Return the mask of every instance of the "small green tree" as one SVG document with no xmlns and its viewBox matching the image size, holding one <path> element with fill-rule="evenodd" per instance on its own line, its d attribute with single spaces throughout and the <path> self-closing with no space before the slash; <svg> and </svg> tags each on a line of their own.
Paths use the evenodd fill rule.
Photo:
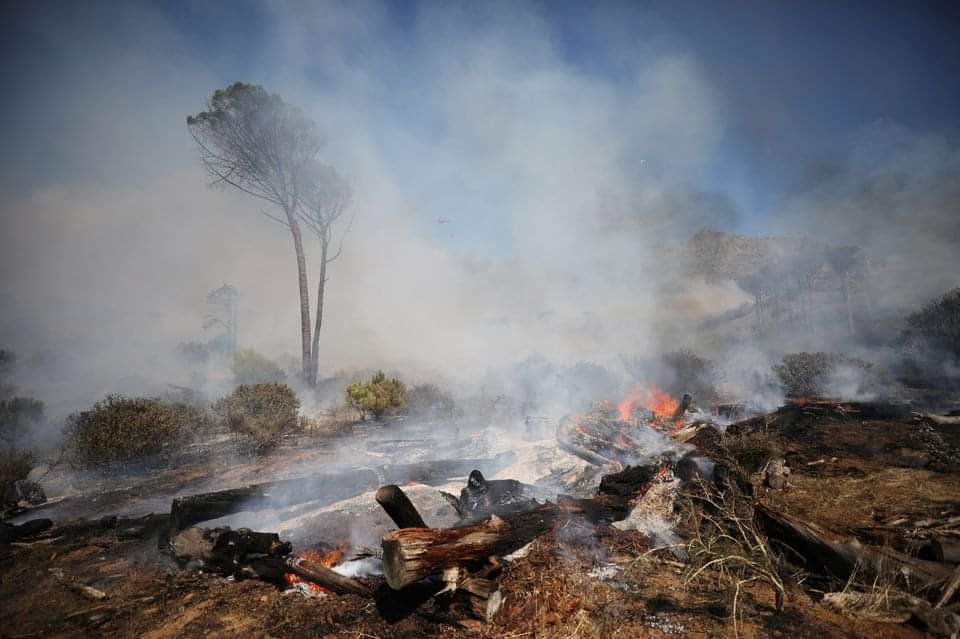
<svg viewBox="0 0 960 639">
<path fill-rule="evenodd" d="M 393 378 L 388 379 L 381 369 L 368 382 L 360 381 L 349 384 L 346 389 L 346 399 L 350 405 L 375 418 L 379 419 L 389 412 L 398 410 L 404 407 L 407 401 L 406 387 L 399 379 Z"/>
</svg>

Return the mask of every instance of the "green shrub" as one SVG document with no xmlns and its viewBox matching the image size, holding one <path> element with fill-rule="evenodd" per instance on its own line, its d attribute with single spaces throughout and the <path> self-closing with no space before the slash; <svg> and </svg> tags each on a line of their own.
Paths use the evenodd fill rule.
<svg viewBox="0 0 960 639">
<path fill-rule="evenodd" d="M 166 404 L 157 399 L 147 398 L 127 398 L 120 395 L 107 395 L 103 400 L 95 404 L 91 409 L 74 413 L 68 417 L 65 429 L 68 446 L 68 457 L 74 465 L 83 468 L 92 468 L 115 462 L 125 462 L 137 459 L 155 457 L 168 457 L 176 453 L 189 438 L 193 427 L 204 421 L 201 411 L 179 404 Z"/>
<path fill-rule="evenodd" d="M 246 385 L 272 383 L 283 384 L 286 380 L 286 374 L 277 364 L 252 349 L 245 349 L 235 354 L 231 369 L 236 385 Z"/>
<path fill-rule="evenodd" d="M 779 379 L 785 395 L 792 398 L 813 398 L 842 395 L 854 395 L 867 384 L 872 365 L 862 360 L 835 353 L 818 352 L 814 353 L 801 352 L 784 355 L 780 363 L 772 366 L 773 371 Z M 855 387 L 838 393 L 839 384 Z"/>
<path fill-rule="evenodd" d="M 382 370 L 372 376 L 369 382 L 359 381 L 349 384 L 346 389 L 346 397 L 348 404 L 377 419 L 381 418 L 389 412 L 401 410 L 407 403 L 406 386 L 399 380 L 395 378 L 387 379 Z"/>
<path fill-rule="evenodd" d="M 451 417 L 456 414 L 456 405 L 452 395 L 434 384 L 418 384 L 411 387 L 406 395 L 407 401 L 406 410 L 413 415 L 421 415 Z"/>
<path fill-rule="evenodd" d="M 225 427 L 247 447 L 254 452 L 265 452 L 277 446 L 285 436 L 299 430 L 300 424 L 298 417 L 300 402 L 293 390 L 288 385 L 277 383 L 240 384 L 231 394 L 220 399 L 213 405 L 213 409 Z"/>
</svg>

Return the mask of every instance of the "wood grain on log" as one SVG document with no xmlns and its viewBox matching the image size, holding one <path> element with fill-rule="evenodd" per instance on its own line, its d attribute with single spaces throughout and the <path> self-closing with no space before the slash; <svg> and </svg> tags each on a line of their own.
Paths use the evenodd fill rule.
<svg viewBox="0 0 960 639">
<path fill-rule="evenodd" d="M 421 528 L 409 528 L 392 531 L 385 534 L 382 541 L 384 575 L 391 588 L 398 590 L 410 585 L 428 576 L 441 573 L 444 568 L 465 562 L 513 552 L 549 529 L 556 517 L 557 508 L 550 503 L 533 510 L 501 516 L 493 515 L 474 525 L 447 529 Z"/>
</svg>

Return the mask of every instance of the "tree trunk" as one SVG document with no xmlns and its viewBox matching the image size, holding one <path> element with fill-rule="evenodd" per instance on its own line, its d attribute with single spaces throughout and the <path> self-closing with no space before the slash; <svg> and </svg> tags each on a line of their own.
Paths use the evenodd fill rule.
<svg viewBox="0 0 960 639">
<path fill-rule="evenodd" d="M 309 382 L 312 364 L 311 353 L 311 331 L 310 304 L 305 255 L 302 238 L 302 232 L 292 212 L 287 212 L 287 218 L 294 241 L 298 274 L 300 305 L 301 337 L 302 347 L 302 373 L 305 380 Z"/>
<path fill-rule="evenodd" d="M 854 332 L 854 327 L 853 323 L 851 302 L 849 294 L 849 289 L 847 277 L 847 273 L 843 271 L 840 275 L 841 283 L 841 291 L 845 303 L 849 330 L 851 334 Z"/>
<path fill-rule="evenodd" d="M 324 299 L 329 240 L 325 238 L 321 238 L 321 264 L 319 281 L 318 286 L 317 303 L 311 353 L 310 372 L 307 381 L 309 388 L 315 388 L 319 365 L 319 340 L 322 324 Z"/>
</svg>

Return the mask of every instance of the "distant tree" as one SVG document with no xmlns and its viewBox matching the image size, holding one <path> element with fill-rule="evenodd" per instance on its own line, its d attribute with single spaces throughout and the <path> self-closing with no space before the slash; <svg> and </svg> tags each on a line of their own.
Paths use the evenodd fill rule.
<svg viewBox="0 0 960 639">
<path fill-rule="evenodd" d="M 286 379 L 286 373 L 275 363 L 252 349 L 243 349 L 235 355 L 231 368 L 234 378 L 234 383 L 238 385 L 247 385 L 269 383 L 283 383 Z"/>
<path fill-rule="evenodd" d="M 322 141 L 315 124 L 298 109 L 286 103 L 279 95 L 268 93 L 263 87 L 239 82 L 216 91 L 207 103 L 207 109 L 194 116 L 187 116 L 187 125 L 198 147 L 202 164 L 212 180 L 212 185 L 230 186 L 280 209 L 280 216 L 261 210 L 266 216 L 282 224 L 291 232 L 296 257 L 300 302 L 302 365 L 304 379 L 310 379 L 311 361 L 311 330 L 310 305 L 305 255 L 298 211 L 309 188 L 308 183 L 322 146 Z"/>
<path fill-rule="evenodd" d="M 848 275 L 850 271 L 857 262 L 858 254 L 861 249 L 856 246 L 846 246 L 829 249 L 825 252 L 825 258 L 833 270 L 838 274 L 841 284 L 841 291 L 846 307 L 849 330 L 852 334 L 854 330 L 852 314 L 852 308 L 849 289 Z"/>
<path fill-rule="evenodd" d="M 207 329 L 216 326 L 222 327 L 225 331 L 226 352 L 231 355 L 237 353 L 238 331 L 238 311 L 240 294 L 237 288 L 228 284 L 225 284 L 219 288 L 212 291 L 207 295 L 207 303 L 213 307 L 213 311 L 205 319 L 203 327 Z"/>
<path fill-rule="evenodd" d="M 331 253 L 331 244 L 334 234 L 334 226 L 342 217 L 350 205 L 352 198 L 352 190 L 349 184 L 331 167 L 317 163 L 312 172 L 308 190 L 304 194 L 301 208 L 303 221 L 319 240 L 321 254 L 320 269 L 311 354 L 311 364 L 307 382 L 310 387 L 315 387 L 319 365 L 319 338 L 323 319 L 325 286 L 327 279 L 327 266 L 342 255 L 344 235 L 349 231 L 349 224 L 340 236 L 336 250 Z"/>
</svg>

